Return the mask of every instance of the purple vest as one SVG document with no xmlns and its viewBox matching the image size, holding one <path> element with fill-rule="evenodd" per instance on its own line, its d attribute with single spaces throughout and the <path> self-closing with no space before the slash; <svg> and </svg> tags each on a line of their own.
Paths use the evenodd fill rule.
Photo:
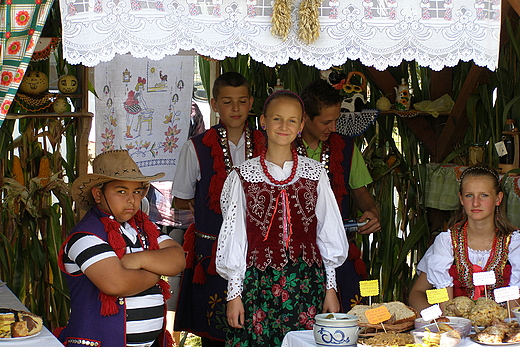
<svg viewBox="0 0 520 347">
<path fill-rule="evenodd" d="M 108 316 L 103 316 L 100 314 L 101 308 L 101 302 L 98 298 L 101 291 L 83 274 L 74 276 L 65 272 L 71 298 L 70 302 L 71 306 L 71 314 L 67 325 L 58 337 L 60 341 L 69 347 L 74 346 L 86 346 L 82 341 L 89 341 L 91 346 L 99 346 L 122 347 L 126 347 L 126 329 L 125 308 L 124 301 L 115 301 L 119 308 L 118 313 Z M 82 219 L 72 230 L 62 246 L 62 250 L 72 235 L 78 232 L 87 232 L 97 236 L 106 241 L 107 241 L 107 234 L 101 221 L 100 218 L 108 215 L 96 207 L 92 207 Z M 166 341 L 163 333 L 158 341 L 162 341 L 161 346 L 166 346 Z M 61 266 L 64 260 L 60 258 Z"/>
</svg>

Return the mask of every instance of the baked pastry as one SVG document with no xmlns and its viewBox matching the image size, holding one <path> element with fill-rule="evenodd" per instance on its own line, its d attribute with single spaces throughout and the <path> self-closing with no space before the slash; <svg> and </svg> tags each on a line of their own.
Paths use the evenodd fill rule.
<svg viewBox="0 0 520 347">
<path fill-rule="evenodd" d="M 361 342 L 363 345 L 376 346 L 405 346 L 414 343 L 414 339 L 412 335 L 408 333 L 382 332 L 376 335 Z"/>
<path fill-rule="evenodd" d="M 34 335 L 38 333 L 42 330 L 43 326 L 42 318 L 29 312 L 11 309 L 0 309 L 0 338 L 24 337 Z"/>
<path fill-rule="evenodd" d="M 446 316 L 452 316 L 459 317 L 468 318 L 471 311 L 475 305 L 474 301 L 464 296 L 460 296 L 449 300 L 445 303 L 444 314 Z"/>
<path fill-rule="evenodd" d="M 481 297 L 476 301 L 475 305 L 471 310 L 467 318 L 468 318 L 472 321 L 473 325 L 482 326 L 486 327 L 491 325 L 494 320 L 497 319 L 500 321 L 504 320 L 507 316 L 507 309 L 501 306 L 493 300 L 483 297 Z"/>
</svg>

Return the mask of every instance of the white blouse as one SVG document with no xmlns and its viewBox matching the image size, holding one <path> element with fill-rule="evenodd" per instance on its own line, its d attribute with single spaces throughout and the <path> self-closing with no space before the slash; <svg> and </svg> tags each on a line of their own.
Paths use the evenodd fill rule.
<svg viewBox="0 0 520 347">
<path fill-rule="evenodd" d="M 246 200 L 241 181 L 237 173 L 232 171 L 225 182 L 221 196 L 221 206 L 223 221 L 218 240 L 218 246 L 216 254 L 216 265 L 217 271 L 224 279 L 228 280 L 228 291 L 227 300 L 229 301 L 241 295 L 243 282 L 246 270 L 246 258 L 248 249 L 246 227 Z M 299 156 L 296 176 L 291 183 L 302 177 L 318 179 L 317 192 L 317 202 L 315 212 L 317 220 L 317 238 L 316 242 L 321 254 L 326 272 L 327 282 L 327 289 L 336 288 L 335 268 L 341 266 L 348 256 L 348 243 L 341 216 L 337 202 L 330 186 L 329 179 L 321 163 L 306 157 Z M 239 168 L 248 170 L 240 170 L 247 181 L 269 181 L 261 169 L 258 157 L 244 162 Z M 289 177 L 294 161 L 286 161 L 283 168 L 266 160 L 269 172 L 277 180 L 283 180 Z"/>
<path fill-rule="evenodd" d="M 436 238 L 433 244 L 427 251 L 417 266 L 418 273 L 426 272 L 428 282 L 436 288 L 453 287 L 453 280 L 448 271 L 452 265 L 454 260 L 454 255 L 450 230 L 439 234 Z M 519 286 L 520 282 L 520 235 L 518 231 L 512 233 L 509 251 L 508 259 L 512 269 L 510 281 L 510 286 Z M 491 250 L 475 250 L 468 248 L 469 261 L 474 265 L 485 266 L 489 258 Z"/>
</svg>

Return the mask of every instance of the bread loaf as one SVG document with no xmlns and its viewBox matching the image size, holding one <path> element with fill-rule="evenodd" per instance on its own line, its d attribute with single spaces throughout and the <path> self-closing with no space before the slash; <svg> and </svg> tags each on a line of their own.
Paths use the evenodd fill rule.
<svg viewBox="0 0 520 347">
<path fill-rule="evenodd" d="M 358 316 L 358 323 L 369 323 L 364 312 L 370 309 L 376 308 L 380 306 L 385 306 L 391 314 L 391 318 L 383 323 L 386 324 L 400 324 L 406 322 L 415 320 L 417 317 L 417 313 L 411 308 L 407 306 L 404 303 L 397 301 L 387 303 L 367 305 L 357 305 L 352 308 L 348 313 L 353 314 Z"/>
</svg>

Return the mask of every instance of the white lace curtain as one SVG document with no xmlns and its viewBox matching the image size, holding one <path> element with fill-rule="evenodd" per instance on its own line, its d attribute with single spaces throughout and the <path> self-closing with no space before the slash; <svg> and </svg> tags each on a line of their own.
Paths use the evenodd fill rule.
<svg viewBox="0 0 520 347">
<path fill-rule="evenodd" d="M 363 64 L 381 70 L 398 65 L 404 60 L 415 60 L 422 66 L 428 66 L 435 70 L 455 65 L 460 61 L 472 60 L 478 65 L 494 70 L 497 66 L 500 30 L 501 0 L 324 0 L 319 8 L 320 37 L 310 45 L 302 42 L 298 35 L 300 2 L 309 0 L 294 0 L 291 12 L 290 30 L 287 38 L 283 40 L 271 35 L 273 0 L 60 0 L 62 16 L 64 56 L 69 63 L 90 66 L 111 60 L 117 54 L 131 53 L 134 57 L 145 57 L 156 60 L 183 50 L 194 50 L 198 53 L 219 60 L 239 54 L 250 54 L 252 58 L 269 66 L 286 63 L 290 58 L 300 60 L 305 64 L 323 69 L 342 64 L 349 59 L 359 59 Z"/>
</svg>

